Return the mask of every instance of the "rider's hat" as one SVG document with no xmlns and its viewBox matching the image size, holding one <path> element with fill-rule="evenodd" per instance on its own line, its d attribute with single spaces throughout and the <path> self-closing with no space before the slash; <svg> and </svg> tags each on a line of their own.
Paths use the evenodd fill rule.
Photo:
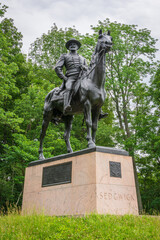
<svg viewBox="0 0 160 240">
<path fill-rule="evenodd" d="M 66 48 L 69 49 L 69 47 L 72 42 L 77 44 L 79 49 L 81 47 L 81 43 L 77 40 L 73 38 L 71 39 L 70 40 L 66 42 Z"/>
</svg>

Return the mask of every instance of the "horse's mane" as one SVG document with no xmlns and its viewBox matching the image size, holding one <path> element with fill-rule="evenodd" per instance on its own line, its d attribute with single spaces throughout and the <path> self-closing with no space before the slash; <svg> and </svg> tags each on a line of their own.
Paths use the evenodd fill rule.
<svg viewBox="0 0 160 240">
<path fill-rule="evenodd" d="M 99 48 L 99 42 L 97 42 L 95 49 L 92 55 L 90 63 L 89 68 L 93 68 L 92 67 L 95 63 L 96 56 L 98 52 Z"/>
</svg>

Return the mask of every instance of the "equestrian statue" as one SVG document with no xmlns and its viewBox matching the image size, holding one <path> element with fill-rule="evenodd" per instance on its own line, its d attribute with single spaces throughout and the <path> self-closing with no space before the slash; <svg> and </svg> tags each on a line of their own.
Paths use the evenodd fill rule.
<svg viewBox="0 0 160 240">
<path fill-rule="evenodd" d="M 107 115 L 102 112 L 101 108 L 104 102 L 106 94 L 104 87 L 106 77 L 105 73 L 106 63 L 106 54 L 111 50 L 112 44 L 112 39 L 109 30 L 107 34 L 103 33 L 100 29 L 97 43 L 91 59 L 90 65 L 88 68 L 87 64 L 86 59 L 78 54 L 77 51 L 81 46 L 80 42 L 74 38 L 69 40 L 66 44 L 66 48 L 70 51 L 68 54 L 62 54 L 55 67 L 55 71 L 59 78 L 63 80 L 62 86 L 55 88 L 48 93 L 45 99 L 42 128 L 40 138 L 39 159 L 41 160 L 45 159 L 43 153 L 43 140 L 45 136 L 49 123 L 50 122 L 57 124 L 60 122 L 64 122 L 65 126 L 65 130 L 64 137 L 66 144 L 68 153 L 73 152 L 70 143 L 70 133 L 72 125 L 73 117 L 76 114 L 84 114 L 84 118 L 86 123 L 87 131 L 87 135 L 88 147 L 91 148 L 96 146 L 95 143 L 96 132 L 98 124 L 99 119 Z M 63 72 L 63 67 L 65 67 L 66 71 L 65 76 Z"/>
</svg>

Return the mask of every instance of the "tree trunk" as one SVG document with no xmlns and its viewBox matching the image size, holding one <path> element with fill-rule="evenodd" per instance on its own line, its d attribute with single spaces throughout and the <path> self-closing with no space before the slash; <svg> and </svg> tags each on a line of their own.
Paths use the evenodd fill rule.
<svg viewBox="0 0 160 240">
<path fill-rule="evenodd" d="M 134 170 L 135 183 L 137 196 L 138 206 L 139 214 L 142 214 L 143 209 L 142 204 L 142 202 L 140 192 L 138 178 L 136 166 L 134 157 L 132 157 L 133 168 Z"/>
</svg>

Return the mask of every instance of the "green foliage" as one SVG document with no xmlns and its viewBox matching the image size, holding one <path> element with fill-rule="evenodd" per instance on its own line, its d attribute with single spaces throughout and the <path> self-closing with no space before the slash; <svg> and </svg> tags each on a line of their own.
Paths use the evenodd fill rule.
<svg viewBox="0 0 160 240">
<path fill-rule="evenodd" d="M 28 71 L 25 56 L 21 54 L 22 39 L 22 35 L 18 32 L 16 27 L 15 27 L 12 19 L 3 18 L 0 23 L 0 46 L 1 44 L 0 53 L 0 90 L 1 94 L 0 99 L 0 207 L 5 206 L 7 201 L 18 203 L 19 196 L 22 191 L 24 174 L 24 168 L 26 165 L 25 160 L 25 156 L 29 153 L 24 153 L 21 147 L 21 143 L 22 139 L 26 144 L 27 140 L 24 141 L 25 136 L 21 134 L 23 134 L 24 130 L 20 125 L 25 121 L 23 117 L 15 112 L 15 101 L 20 98 L 20 94 L 24 92 L 29 85 L 27 75 Z M 6 6 L 2 6 L 0 17 L 1 16 L 2 18 L 7 8 Z M 21 77 L 24 80 L 20 81 Z"/>
<path fill-rule="evenodd" d="M 0 2 L 0 17 L 3 17 L 8 7 L 6 5 L 2 5 Z"/>
<path fill-rule="evenodd" d="M 16 214 L 5 216 L 0 216 L 0 234 L 2 240 L 9 239 L 24 239 L 22 240 L 29 239 L 53 239 L 57 240 L 70 239 L 114 239 L 118 240 L 127 239 L 153 239 L 157 240 L 160 239 L 160 234 L 159 230 L 160 226 L 160 217 L 149 217 L 145 216 L 139 217 L 130 215 L 120 216 L 102 215 L 98 215 L 94 214 L 83 217 L 76 218 L 76 217 L 52 217 L 41 215 L 24 216 L 20 216 Z"/>
<path fill-rule="evenodd" d="M 155 76 L 151 79 L 151 83 L 150 94 L 152 96 L 152 100 L 154 103 L 158 108 L 159 111 L 160 109 L 160 65 L 159 65 L 156 72 Z"/>
<path fill-rule="evenodd" d="M 137 158 L 137 162 L 139 169 L 139 180 L 141 189 L 143 204 L 145 211 L 151 213 L 155 211 L 159 212 L 160 208 L 160 188 L 159 184 L 160 174 L 160 147 L 159 149 L 160 143 L 160 113 L 159 102 L 160 104 L 159 95 L 159 69 L 158 67 L 157 73 L 151 79 L 151 84 L 148 88 L 148 92 L 143 96 L 141 90 L 139 93 L 139 97 L 143 102 L 143 108 L 139 109 L 139 113 L 136 118 L 137 126 L 135 126 L 137 138 L 138 148 L 141 154 Z M 138 123 L 141 122 L 141 124 Z"/>
<path fill-rule="evenodd" d="M 108 116 L 105 118 L 100 120 L 98 124 L 98 127 L 96 135 L 96 143 L 99 147 L 100 146 L 114 147 L 116 144 L 115 136 L 116 134 L 115 130 L 113 126 L 114 119 L 113 106 L 111 99 L 107 96 L 103 106 L 102 109 L 104 113 L 108 113 Z"/>
</svg>

